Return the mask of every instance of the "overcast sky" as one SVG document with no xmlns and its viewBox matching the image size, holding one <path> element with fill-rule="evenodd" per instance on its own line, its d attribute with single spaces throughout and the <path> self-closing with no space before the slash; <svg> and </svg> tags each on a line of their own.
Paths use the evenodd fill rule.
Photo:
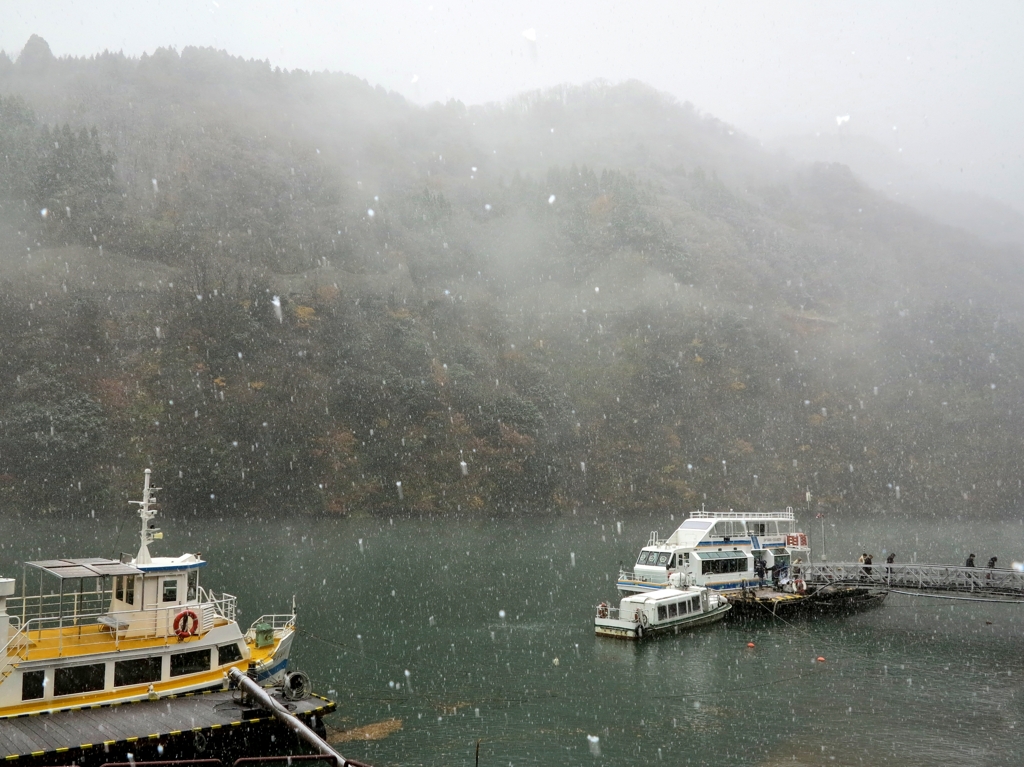
<svg viewBox="0 0 1024 767">
<path fill-rule="evenodd" d="M 349 72 L 421 103 L 456 98 L 468 104 L 502 99 L 526 89 L 603 79 L 616 82 L 636 77 L 765 141 L 792 134 L 836 133 L 838 117 L 850 116 L 841 130 L 870 137 L 947 186 L 984 192 L 1024 210 L 1024 2 L 686 2 L 517 0 L 513 2 L 388 0 L 356 2 L 209 0 L 170 3 L 87 0 L 76 2 L 0 0 L 0 47 L 14 58 L 33 32 L 45 38 L 56 56 L 85 56 L 108 49 L 135 56 L 159 47 L 212 46 L 246 58 L 267 59 L 277 67 Z"/>
</svg>

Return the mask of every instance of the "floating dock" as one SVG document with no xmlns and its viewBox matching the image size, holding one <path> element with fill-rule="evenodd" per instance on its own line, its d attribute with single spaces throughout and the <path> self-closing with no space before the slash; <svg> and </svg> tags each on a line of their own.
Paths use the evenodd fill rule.
<svg viewBox="0 0 1024 767">
<path fill-rule="evenodd" d="M 136 761 L 194 758 L 203 756 L 234 757 L 260 753 L 282 753 L 282 749 L 297 749 L 298 741 L 294 734 L 269 711 L 247 699 L 237 690 L 219 690 L 109 706 L 72 709 L 0 719 L 0 758 L 11 764 L 51 765 L 100 764 L 125 760 Z M 301 721 L 320 733 L 325 732 L 321 717 L 336 710 L 336 702 L 314 695 L 298 701 L 287 700 L 278 690 L 268 690 L 277 701 Z"/>
</svg>

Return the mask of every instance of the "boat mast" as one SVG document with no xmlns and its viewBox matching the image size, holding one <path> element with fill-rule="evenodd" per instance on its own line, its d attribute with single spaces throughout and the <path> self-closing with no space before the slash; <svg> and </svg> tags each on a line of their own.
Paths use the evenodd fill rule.
<svg viewBox="0 0 1024 767">
<path fill-rule="evenodd" d="M 152 493 L 161 490 L 161 488 L 150 488 L 151 470 L 147 468 L 145 472 L 143 501 L 129 501 L 140 506 L 139 514 L 142 521 L 140 537 L 141 543 L 139 551 L 135 561 L 136 564 L 150 564 L 152 560 L 148 547 L 149 543 L 163 538 L 161 530 L 150 523 L 157 513 L 156 509 L 151 507 L 157 502 Z"/>
</svg>

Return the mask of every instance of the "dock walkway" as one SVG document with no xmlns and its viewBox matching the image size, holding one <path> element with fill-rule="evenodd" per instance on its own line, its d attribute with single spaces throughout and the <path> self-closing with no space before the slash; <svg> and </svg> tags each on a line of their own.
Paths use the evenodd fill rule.
<svg viewBox="0 0 1024 767">
<path fill-rule="evenodd" d="M 126 704 L 67 710 L 0 719 L 0 759 L 26 761 L 36 764 L 70 763 L 74 761 L 93 761 L 87 758 L 95 752 L 105 761 L 117 761 L 116 756 L 134 751 L 135 757 L 178 752 L 201 753 L 221 735 L 233 731 L 242 734 L 289 731 L 278 723 L 270 712 L 248 703 L 242 703 L 238 690 L 218 690 Z M 335 711 L 336 703 L 325 698 L 313 696 L 297 701 L 279 700 L 297 717 L 316 728 L 318 718 Z"/>
<path fill-rule="evenodd" d="M 862 563 L 822 562 L 818 563 L 801 563 L 794 566 L 794 576 L 803 579 L 809 586 L 852 585 L 887 591 L 929 592 L 953 598 L 959 596 L 988 601 L 1024 602 L 1024 572 L 1015 569 L 959 566 L 935 564 L 876 564 L 866 567 Z"/>
</svg>

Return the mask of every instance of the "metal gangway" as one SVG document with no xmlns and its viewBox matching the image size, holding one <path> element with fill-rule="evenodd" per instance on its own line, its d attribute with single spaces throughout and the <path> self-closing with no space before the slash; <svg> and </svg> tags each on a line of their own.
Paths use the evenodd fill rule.
<svg viewBox="0 0 1024 767">
<path fill-rule="evenodd" d="M 906 593 L 925 596 L 1003 602 L 1024 602 L 1024 571 L 1004 568 L 970 567 L 936 564 L 872 564 L 832 562 L 793 564 L 793 577 L 802 579 L 806 584 L 821 587 L 834 586 L 857 586 L 896 593 Z"/>
</svg>

